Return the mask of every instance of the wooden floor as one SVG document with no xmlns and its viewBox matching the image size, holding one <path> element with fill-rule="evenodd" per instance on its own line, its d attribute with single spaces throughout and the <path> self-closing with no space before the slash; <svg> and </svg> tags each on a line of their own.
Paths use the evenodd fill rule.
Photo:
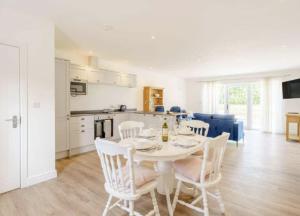
<svg viewBox="0 0 300 216">
<path fill-rule="evenodd" d="M 227 150 L 223 167 L 223 178 L 220 185 L 226 209 L 226 215 L 243 216 L 281 216 L 300 215 L 300 144 L 291 142 L 285 142 L 284 136 L 259 133 L 259 132 L 246 132 L 246 140 L 245 145 L 241 145 L 237 149 L 234 144 L 229 144 Z M 0 195 L 0 215 L 7 216 L 28 215 L 32 216 L 55 215 L 100 215 L 105 205 L 107 195 L 103 188 L 103 178 L 96 152 L 90 153 L 68 159 L 57 161 L 58 178 L 38 185 Z M 136 202 L 136 209 L 144 213 L 152 207 L 150 197 L 146 196 Z M 179 205 L 176 209 L 175 215 L 199 215 L 192 211 Z M 209 200 L 210 215 L 221 215 L 217 205 L 213 200 Z M 163 196 L 158 196 L 159 204 L 161 215 L 167 215 L 166 203 Z M 125 215 L 127 214 L 116 208 L 109 215 Z"/>
</svg>

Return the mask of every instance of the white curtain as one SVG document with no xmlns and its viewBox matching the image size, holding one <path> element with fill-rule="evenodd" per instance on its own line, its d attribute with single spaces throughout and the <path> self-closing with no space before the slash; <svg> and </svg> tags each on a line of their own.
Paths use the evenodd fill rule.
<svg viewBox="0 0 300 216">
<path fill-rule="evenodd" d="M 261 83 L 262 85 L 262 120 L 262 131 L 274 133 L 283 133 L 284 131 L 284 111 L 283 107 L 282 86 L 282 78 L 278 77 L 274 77 L 276 78 L 267 78 L 263 79 Z"/>
<path fill-rule="evenodd" d="M 211 114 L 216 113 L 217 109 L 217 98 L 218 90 L 217 92 L 218 86 L 218 84 L 219 83 L 211 81 L 213 82 L 207 82 L 203 83 L 202 96 L 203 100 L 202 101 L 202 111 L 205 113 L 209 113 Z"/>
</svg>

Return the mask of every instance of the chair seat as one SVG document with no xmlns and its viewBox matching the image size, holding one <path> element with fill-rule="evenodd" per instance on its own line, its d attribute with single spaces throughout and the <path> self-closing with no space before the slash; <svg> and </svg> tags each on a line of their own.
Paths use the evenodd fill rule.
<svg viewBox="0 0 300 216">
<path fill-rule="evenodd" d="M 193 181 L 198 182 L 200 181 L 201 169 L 201 168 L 203 161 L 201 158 L 197 157 L 192 157 L 190 158 L 184 159 L 182 160 L 178 160 L 174 162 L 174 166 L 175 172 L 180 174 L 185 177 Z M 206 170 L 206 176 L 209 175 L 210 172 L 212 168 L 212 164 L 211 162 L 207 162 L 205 172 Z"/>
<path fill-rule="evenodd" d="M 204 153 L 203 150 L 200 150 L 196 152 L 192 155 L 197 156 L 203 156 Z"/>
<path fill-rule="evenodd" d="M 159 175 L 159 174 L 152 169 L 142 166 L 140 166 L 136 164 L 134 164 L 135 176 L 135 184 L 137 188 L 139 188 L 148 183 L 156 179 Z M 130 182 L 129 177 L 130 179 L 129 172 L 129 166 L 127 165 L 122 168 L 123 175 L 124 177 L 125 185 L 129 187 Z"/>
</svg>

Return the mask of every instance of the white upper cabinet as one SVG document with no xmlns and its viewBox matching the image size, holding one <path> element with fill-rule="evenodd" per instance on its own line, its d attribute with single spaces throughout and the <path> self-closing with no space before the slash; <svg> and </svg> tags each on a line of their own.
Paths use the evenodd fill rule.
<svg viewBox="0 0 300 216">
<path fill-rule="evenodd" d="M 118 73 L 112 71 L 106 70 L 101 70 L 101 71 L 103 74 L 103 79 L 104 77 L 103 82 L 104 84 L 108 84 L 117 85 L 119 82 L 119 78 L 120 80 Z"/>
<path fill-rule="evenodd" d="M 88 69 L 84 66 L 79 65 L 75 64 L 71 64 L 70 69 L 70 79 L 73 80 L 73 79 L 78 80 L 87 80 L 89 84 L 90 83 L 97 84 L 103 84 L 114 85 L 133 88 L 134 87 L 136 87 L 136 75 L 134 74 L 130 74 L 117 72 L 104 69 Z"/>
<path fill-rule="evenodd" d="M 71 63 L 70 70 L 70 79 L 83 80 L 87 80 L 88 78 L 88 72 L 86 68 L 86 67 L 80 65 L 72 64 Z"/>
<path fill-rule="evenodd" d="M 104 81 L 104 75 L 102 71 L 94 69 L 92 69 L 88 71 L 88 82 L 91 83 L 96 83 L 94 84 L 103 83 Z"/>
<path fill-rule="evenodd" d="M 119 81 L 118 85 L 126 87 L 131 87 L 129 88 L 136 87 L 136 75 L 132 74 L 119 73 Z"/>
</svg>

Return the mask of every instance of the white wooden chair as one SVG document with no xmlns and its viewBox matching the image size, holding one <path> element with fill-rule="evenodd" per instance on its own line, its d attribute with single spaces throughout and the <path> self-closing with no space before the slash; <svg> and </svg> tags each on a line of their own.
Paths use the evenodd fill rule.
<svg viewBox="0 0 300 216">
<path fill-rule="evenodd" d="M 135 216 L 140 216 L 142 215 L 134 210 L 134 201 L 139 199 L 144 194 L 150 193 L 154 209 L 147 214 L 147 216 L 152 215 L 159 216 L 159 211 L 155 195 L 155 189 L 157 185 L 156 179 L 158 175 L 151 169 L 139 166 L 137 166 L 133 163 L 133 159 L 135 150 L 132 148 L 128 148 L 120 146 L 116 143 L 107 140 L 96 138 L 95 143 L 100 160 L 105 179 L 105 183 L 104 186 L 107 193 L 109 193 L 109 198 L 102 215 L 107 215 L 108 211 L 117 206 L 128 212 L 130 216 L 137 215 Z M 128 159 L 126 165 L 122 166 L 121 160 L 121 156 Z M 112 197 L 118 198 L 120 200 L 111 205 Z M 128 208 L 127 202 L 129 202 L 129 206 Z"/>
<path fill-rule="evenodd" d="M 207 136 L 209 128 L 209 124 L 199 120 L 187 120 L 185 121 L 181 121 L 180 124 L 181 127 L 186 127 L 191 128 L 194 133 L 199 134 L 205 136 Z"/>
<path fill-rule="evenodd" d="M 193 157 L 181 160 L 175 161 L 174 166 L 176 179 L 178 180 L 177 187 L 174 198 L 172 206 L 174 211 L 175 210 L 177 203 L 181 204 L 205 215 L 205 216 L 209 215 L 208 207 L 207 196 L 208 195 L 217 200 L 220 206 L 222 213 L 225 213 L 225 209 L 222 200 L 218 186 L 217 186 L 221 179 L 221 166 L 228 139 L 230 134 L 228 133 L 223 133 L 223 134 L 205 143 L 203 159 L 197 157 Z M 188 183 L 194 186 L 201 192 L 199 196 L 194 199 L 190 204 L 186 202 L 178 199 L 179 194 L 182 183 Z M 203 204 L 203 208 L 197 207 L 196 204 L 201 201 L 202 200 Z M 214 192 L 209 192 L 208 190 L 214 189 Z"/>
<path fill-rule="evenodd" d="M 132 138 L 137 137 L 141 132 L 144 126 L 144 124 L 143 122 L 131 121 L 125 121 L 121 123 L 120 123 L 118 127 L 119 128 L 119 132 L 121 139 Z"/>
<path fill-rule="evenodd" d="M 207 136 L 209 128 L 209 124 L 199 120 L 189 120 L 185 121 L 181 121 L 180 124 L 181 127 L 186 127 L 191 128 L 191 129 L 195 134 L 199 134 L 203 136 Z M 203 152 L 204 151 L 200 150 L 193 154 L 195 156 L 203 156 Z"/>
</svg>

